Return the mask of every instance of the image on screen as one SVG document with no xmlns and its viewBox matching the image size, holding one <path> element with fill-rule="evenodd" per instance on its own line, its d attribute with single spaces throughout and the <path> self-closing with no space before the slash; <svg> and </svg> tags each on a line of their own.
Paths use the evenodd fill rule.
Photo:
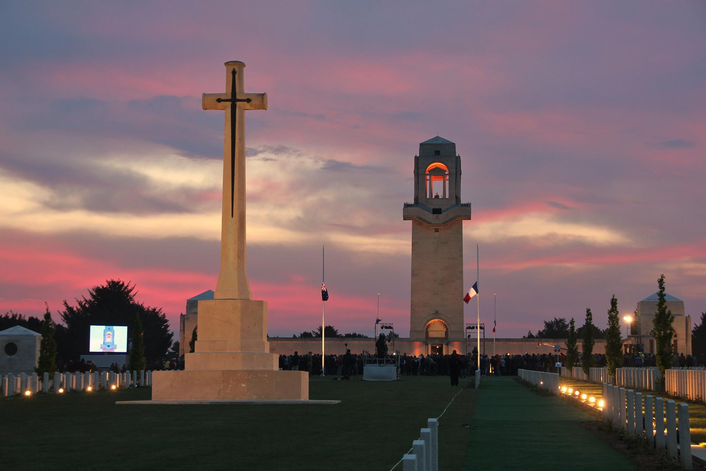
<svg viewBox="0 0 706 471">
<path fill-rule="evenodd" d="M 94 353 L 127 353 L 127 344 L 128 328 L 125 326 L 115 326 L 93 325 L 90 328 L 89 352 Z"/>
</svg>

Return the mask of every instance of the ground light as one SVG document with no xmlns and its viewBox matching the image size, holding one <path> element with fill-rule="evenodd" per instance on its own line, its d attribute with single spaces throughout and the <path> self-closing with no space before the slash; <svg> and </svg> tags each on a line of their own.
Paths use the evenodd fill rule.
<svg viewBox="0 0 706 471">
<path fill-rule="evenodd" d="M 86 389 L 87 392 L 90 392 L 94 389 L 90 386 L 88 386 Z"/>
<path fill-rule="evenodd" d="M 584 401 L 586 401 L 587 397 L 587 393 L 586 395 L 585 393 L 581 395 L 581 399 Z"/>
<path fill-rule="evenodd" d="M 26 390 L 24 394 L 24 395 L 28 397 L 32 395 L 32 392 L 30 390 Z"/>
<path fill-rule="evenodd" d="M 112 390 L 116 390 L 116 388 L 117 390 L 116 385 L 111 385 L 110 389 Z"/>
<path fill-rule="evenodd" d="M 568 394 L 571 394 L 569 395 L 573 394 L 573 388 L 569 388 L 568 390 Z"/>
<path fill-rule="evenodd" d="M 596 400 L 595 397 L 591 396 L 589 399 L 589 402 L 592 404 L 590 405 L 595 405 Z"/>
<path fill-rule="evenodd" d="M 580 393 L 579 392 L 577 389 L 575 392 L 575 396 L 578 398 Z"/>
<path fill-rule="evenodd" d="M 599 408 L 603 409 L 605 404 L 604 400 L 602 399 L 598 401 L 598 404 Z"/>
<path fill-rule="evenodd" d="M 63 394 L 64 392 L 64 388 L 59 388 L 57 392 L 60 394 Z"/>
<path fill-rule="evenodd" d="M 567 391 L 567 387 L 565 386 L 564 385 L 561 389 L 562 393 L 566 393 Z"/>
</svg>

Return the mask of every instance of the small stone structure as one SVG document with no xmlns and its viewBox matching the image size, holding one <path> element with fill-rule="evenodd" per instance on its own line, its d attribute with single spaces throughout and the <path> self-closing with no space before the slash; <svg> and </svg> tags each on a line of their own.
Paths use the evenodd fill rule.
<svg viewBox="0 0 706 471">
<path fill-rule="evenodd" d="M 190 352 L 189 342 L 191 342 L 193 330 L 197 327 L 198 321 L 198 306 L 201 301 L 214 300 L 214 290 L 208 290 L 186 300 L 186 313 L 180 315 L 180 327 L 179 340 L 180 344 L 179 351 L 179 356 L 182 356 L 186 353 Z"/>
<path fill-rule="evenodd" d="M 653 321 L 657 310 L 658 296 L 658 292 L 637 303 L 637 308 L 635 312 L 635 319 L 634 323 L 631 327 L 630 343 L 642 344 L 645 353 L 655 353 L 656 349 L 654 338 L 651 334 L 653 327 Z M 674 327 L 673 346 L 673 351 L 678 354 L 690 355 L 692 352 L 691 331 L 692 333 L 691 316 L 685 315 L 685 310 L 684 301 L 666 293 L 665 294 L 667 309 L 671 311 L 674 316 L 673 329 Z"/>
<path fill-rule="evenodd" d="M 33 374 L 38 363 L 40 350 L 41 334 L 20 326 L 15 326 L 0 332 L 0 376 L 9 374 L 18 375 L 22 373 L 29 374 Z"/>
</svg>

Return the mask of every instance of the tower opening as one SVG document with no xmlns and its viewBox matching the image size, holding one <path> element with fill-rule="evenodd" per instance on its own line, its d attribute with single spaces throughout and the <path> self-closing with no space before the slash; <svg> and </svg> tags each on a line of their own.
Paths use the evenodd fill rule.
<svg viewBox="0 0 706 471">
<path fill-rule="evenodd" d="M 449 171 L 447 166 L 439 162 L 435 162 L 428 166 L 426 170 L 426 180 L 427 198 L 449 198 Z"/>
</svg>

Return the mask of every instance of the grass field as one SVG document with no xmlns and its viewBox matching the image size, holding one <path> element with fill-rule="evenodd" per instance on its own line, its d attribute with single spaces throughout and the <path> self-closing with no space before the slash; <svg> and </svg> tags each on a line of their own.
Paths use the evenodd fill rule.
<svg viewBox="0 0 706 471">
<path fill-rule="evenodd" d="M 337 381 L 315 377 L 310 382 L 311 399 L 338 399 L 343 401 L 339 405 L 186 406 L 115 406 L 115 401 L 150 399 L 150 389 L 125 390 L 121 391 L 9 398 L 0 400 L 0 426 L 3 432 L 0 444 L 0 469 L 91 469 L 112 470 L 135 469 L 337 470 L 389 470 L 409 448 L 428 418 L 439 416 L 460 388 L 451 388 L 448 377 L 405 377 L 395 382 Z M 456 398 L 440 421 L 440 468 L 447 470 L 458 470 L 463 462 L 470 430 L 467 425 L 471 421 L 477 391 L 465 388 Z"/>
<path fill-rule="evenodd" d="M 634 470 L 638 469 L 629 459 L 601 441 L 581 424 L 593 420 L 592 415 L 555 396 L 538 395 L 511 377 L 491 377 L 484 379 L 476 401 L 477 409 L 473 417 L 471 433 L 464 470 L 565 470 Z"/>
</svg>

